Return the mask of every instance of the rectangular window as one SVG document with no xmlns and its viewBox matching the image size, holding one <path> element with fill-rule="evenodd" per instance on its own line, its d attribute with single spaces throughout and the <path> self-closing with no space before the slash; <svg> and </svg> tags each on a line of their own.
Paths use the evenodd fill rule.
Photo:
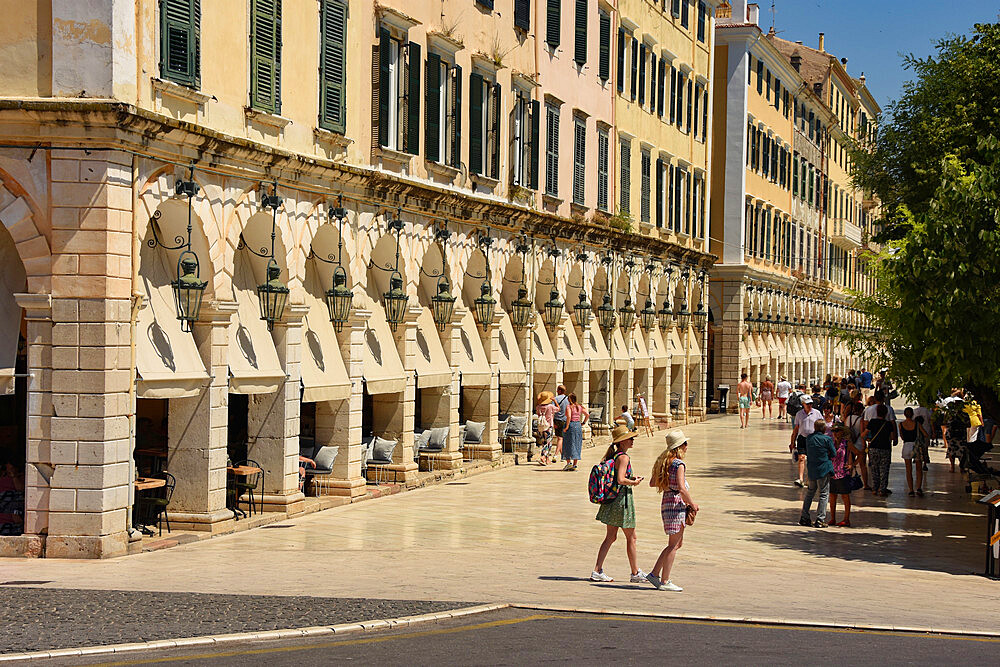
<svg viewBox="0 0 1000 667">
<path fill-rule="evenodd" d="M 553 197 L 558 197 L 558 166 L 559 144 L 559 110 L 557 106 L 546 104 L 546 175 L 545 190 L 547 194 Z"/>
<path fill-rule="evenodd" d="M 251 82 L 250 89 L 251 108 L 268 113 L 280 114 L 281 108 L 281 0 L 251 0 L 250 69 Z"/>
<path fill-rule="evenodd" d="M 676 121 L 676 106 L 677 92 L 678 70 L 671 65 L 670 68 L 670 91 L 669 114 L 669 122 L 673 125 Z"/>
<path fill-rule="evenodd" d="M 657 96 L 657 114 L 661 119 L 664 115 L 665 101 L 665 83 L 666 69 L 667 65 L 664 59 L 661 57 L 658 64 L 656 84 L 658 93 Z"/>
<path fill-rule="evenodd" d="M 611 19 L 609 14 L 602 9 L 599 13 L 599 69 L 598 73 L 599 79 L 603 82 L 609 81 L 610 76 L 610 49 L 611 27 Z"/>
<path fill-rule="evenodd" d="M 638 69 L 638 41 L 633 35 L 630 39 L 631 43 L 631 66 L 630 89 L 630 97 L 631 101 L 635 101 L 637 97 Z"/>
<path fill-rule="evenodd" d="M 681 24 L 683 28 L 688 28 L 690 23 L 689 10 L 691 0 L 681 0 Z"/>
<path fill-rule="evenodd" d="M 702 134 L 701 138 L 702 142 L 707 141 L 708 116 L 709 104 L 709 94 L 707 88 L 703 92 L 702 119 Z"/>
<path fill-rule="evenodd" d="M 651 167 L 651 156 L 649 150 L 641 150 L 641 208 L 640 213 L 642 222 L 649 223 L 651 218 L 650 213 Z"/>
<path fill-rule="evenodd" d="M 421 66 L 420 45 L 416 43 L 405 43 L 393 37 L 384 26 L 379 31 L 377 91 L 378 135 L 379 145 L 394 150 L 403 150 L 417 155 L 419 147 L 419 132 L 420 74 Z"/>
<path fill-rule="evenodd" d="M 426 60 L 425 101 L 425 155 L 428 160 L 445 164 L 456 168 L 460 166 L 459 152 L 460 144 L 461 100 L 461 67 L 444 62 L 438 54 L 429 53 Z"/>
<path fill-rule="evenodd" d="M 757 80 L 757 94 L 762 95 L 763 94 L 764 74 L 764 64 L 762 60 L 758 60 L 756 64 Z"/>
<path fill-rule="evenodd" d="M 578 118 L 574 118 L 574 161 L 573 184 L 573 202 L 581 206 L 585 205 L 586 152 L 586 124 L 584 119 Z"/>
<path fill-rule="evenodd" d="M 678 233 L 682 233 L 683 223 L 683 197 L 684 181 L 686 177 L 686 172 L 682 169 L 678 167 L 674 173 L 674 231 Z"/>
<path fill-rule="evenodd" d="M 545 42 L 553 49 L 557 48 L 560 44 L 561 32 L 560 34 L 561 20 L 561 0 L 546 0 L 546 33 Z"/>
<path fill-rule="evenodd" d="M 647 60 L 646 55 L 647 51 L 645 43 L 639 44 L 638 59 L 638 103 L 640 107 L 645 106 L 646 94 L 647 66 Z"/>
<path fill-rule="evenodd" d="M 693 120 L 693 134 L 696 139 L 699 134 L 699 124 L 701 120 L 700 106 L 702 97 L 701 92 L 701 83 L 696 83 L 694 89 L 693 101 L 694 105 Z"/>
<path fill-rule="evenodd" d="M 624 94 L 625 70 L 626 33 L 623 28 L 619 28 L 618 32 L 617 53 L 617 90 L 619 94 Z"/>
<path fill-rule="evenodd" d="M 597 136 L 598 140 L 598 157 L 597 208 L 602 211 L 608 211 L 608 189 L 609 137 L 606 130 L 598 130 Z"/>
<path fill-rule="evenodd" d="M 770 165 L 770 138 L 764 135 L 761 136 L 762 142 L 761 169 L 761 173 L 764 178 L 768 178 Z"/>
<path fill-rule="evenodd" d="M 676 171 L 673 165 L 667 164 L 667 181 L 665 191 L 665 206 L 666 210 L 665 215 L 666 227 L 671 230 L 675 230 L 675 209 L 673 201 L 674 184 Z"/>
<path fill-rule="evenodd" d="M 620 191 L 620 212 L 624 215 L 630 214 L 630 188 L 631 184 L 630 173 L 631 148 L 629 139 L 622 138 L 620 141 Z"/>
<path fill-rule="evenodd" d="M 686 79 L 686 75 L 678 71 L 677 82 L 677 88 L 675 97 L 676 109 L 676 124 L 677 128 L 683 130 L 684 124 L 684 91 Z"/>
<path fill-rule="evenodd" d="M 201 0 L 160 0 L 160 75 L 163 79 L 194 88 L 200 88 L 200 10 Z"/>
<path fill-rule="evenodd" d="M 513 143 L 511 155 L 512 182 L 517 185 L 531 189 L 537 189 L 538 185 L 539 131 L 539 101 L 531 100 L 528 94 L 519 90 L 515 90 L 515 100 L 513 112 Z"/>
<path fill-rule="evenodd" d="M 691 180 L 691 175 L 684 171 L 684 180 L 685 184 L 684 195 L 684 206 L 685 213 L 684 220 L 685 228 L 685 233 L 690 236 L 692 233 L 692 203 Z"/>
<path fill-rule="evenodd" d="M 481 73 L 473 72 L 470 76 L 470 99 L 469 103 L 470 119 L 470 172 L 495 179 L 499 179 L 499 155 L 501 94 L 500 85 L 485 78 Z"/>
<path fill-rule="evenodd" d="M 346 128 L 345 111 L 346 34 L 347 24 L 347 2 L 343 0 L 323 0 L 320 7 L 321 11 L 320 23 L 321 29 L 320 42 L 320 104 L 318 125 L 322 128 L 343 134 Z"/>
<path fill-rule="evenodd" d="M 656 113 L 657 103 L 657 58 L 651 46 L 650 51 L 649 82 L 649 113 Z"/>
<path fill-rule="evenodd" d="M 655 167 L 656 171 L 655 188 L 655 205 L 656 209 L 655 222 L 657 228 L 662 228 L 664 224 L 664 203 L 665 199 L 664 194 L 664 189 L 665 185 L 664 178 L 666 164 L 662 158 L 657 158 Z"/>
<path fill-rule="evenodd" d="M 514 0 L 514 26 L 523 30 L 526 31 L 530 30 L 530 0 Z"/>
<path fill-rule="evenodd" d="M 704 43 L 706 39 L 707 8 L 705 2 L 699 0 L 697 11 L 698 12 L 697 19 L 697 40 Z"/>
<path fill-rule="evenodd" d="M 576 0 L 575 11 L 575 31 L 574 54 L 574 60 L 578 65 L 583 66 L 587 61 L 587 28 L 588 0 Z"/>
<path fill-rule="evenodd" d="M 767 101 L 771 101 L 772 85 L 772 80 L 770 71 L 767 69 L 765 77 L 765 97 Z"/>
<path fill-rule="evenodd" d="M 672 14 L 675 18 L 679 18 L 681 15 L 681 2 L 687 0 L 672 0 L 671 9 Z"/>
</svg>

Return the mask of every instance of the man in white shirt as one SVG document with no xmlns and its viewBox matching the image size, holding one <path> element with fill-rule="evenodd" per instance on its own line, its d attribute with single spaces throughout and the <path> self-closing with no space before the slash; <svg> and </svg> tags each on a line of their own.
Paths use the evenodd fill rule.
<svg viewBox="0 0 1000 667">
<path fill-rule="evenodd" d="M 821 411 L 813 408 L 811 395 L 805 394 L 801 397 L 802 409 L 795 415 L 793 431 L 791 437 L 789 448 L 798 464 L 798 477 L 793 483 L 800 488 L 804 486 L 803 479 L 806 463 L 806 438 L 815 431 L 815 423 L 823 418 Z"/>
<path fill-rule="evenodd" d="M 867 427 L 867 422 L 877 417 L 877 406 L 881 404 L 885 404 L 885 397 L 884 393 L 880 391 L 874 392 L 875 404 L 866 407 L 862 416 L 862 430 Z M 896 414 L 890 406 L 886 405 L 888 415 L 886 419 L 891 422 L 897 422 Z"/>
<path fill-rule="evenodd" d="M 779 405 L 779 411 L 778 418 L 783 419 L 787 417 L 786 404 L 787 400 L 792 388 L 791 383 L 787 381 L 786 377 L 782 376 L 776 386 L 776 393 Z"/>
</svg>

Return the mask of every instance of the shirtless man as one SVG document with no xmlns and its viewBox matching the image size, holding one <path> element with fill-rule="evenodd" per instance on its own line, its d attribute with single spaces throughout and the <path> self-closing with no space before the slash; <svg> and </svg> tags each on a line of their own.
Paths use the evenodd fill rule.
<svg viewBox="0 0 1000 667">
<path fill-rule="evenodd" d="M 742 373 L 740 382 L 737 386 L 739 411 L 741 424 L 740 428 L 747 428 L 749 423 L 751 404 L 751 397 L 753 388 L 746 373 Z"/>
</svg>

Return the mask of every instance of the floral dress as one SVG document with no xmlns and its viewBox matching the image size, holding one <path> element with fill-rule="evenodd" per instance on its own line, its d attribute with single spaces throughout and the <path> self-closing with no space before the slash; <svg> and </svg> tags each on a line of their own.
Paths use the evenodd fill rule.
<svg viewBox="0 0 1000 667">
<path fill-rule="evenodd" d="M 679 468 L 685 465 L 680 459 L 676 458 L 671 462 L 668 474 L 668 483 L 669 489 L 662 494 L 661 505 L 661 515 L 665 532 L 668 536 L 679 532 L 685 527 L 687 507 L 680 494 L 679 487 Z M 685 490 L 689 490 L 690 486 L 685 479 Z"/>
<path fill-rule="evenodd" d="M 595 519 L 607 525 L 623 528 L 635 528 L 636 524 L 634 504 L 632 496 L 632 486 L 622 485 L 615 499 L 602 503 Z M 626 469 L 626 477 L 631 478 L 633 474 L 631 464 L 629 459 Z M 616 457 L 622 455 L 620 452 Z"/>
</svg>

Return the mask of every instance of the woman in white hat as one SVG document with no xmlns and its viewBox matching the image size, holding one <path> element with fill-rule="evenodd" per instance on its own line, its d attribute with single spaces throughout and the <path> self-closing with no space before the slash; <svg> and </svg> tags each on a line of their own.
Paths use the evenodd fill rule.
<svg viewBox="0 0 1000 667">
<path fill-rule="evenodd" d="M 665 532 L 668 536 L 668 545 L 664 548 L 650 572 L 647 579 L 661 590 L 679 592 L 684 590 L 670 580 L 671 570 L 678 550 L 682 545 L 688 512 L 695 513 L 699 511 L 690 494 L 685 474 L 686 467 L 683 460 L 688 448 L 688 440 L 681 430 L 675 430 L 666 435 L 666 448 L 658 457 L 651 472 L 650 485 L 662 492 L 661 513 Z"/>
<path fill-rule="evenodd" d="M 591 581 L 610 582 L 615 580 L 603 572 L 603 563 L 612 545 L 616 540 L 619 527 L 625 535 L 628 559 L 630 566 L 632 583 L 647 582 L 646 574 L 637 567 L 637 553 L 635 529 L 636 524 L 634 502 L 632 495 L 632 487 L 641 483 L 642 477 L 634 478 L 627 451 L 634 445 L 634 437 L 639 433 L 622 424 L 614 427 L 611 434 L 612 443 L 601 461 L 614 460 L 615 478 L 615 485 L 619 487 L 619 492 L 615 499 L 602 503 L 596 517 L 600 521 L 606 525 L 606 535 L 599 549 L 595 568 L 591 576 Z"/>
</svg>

